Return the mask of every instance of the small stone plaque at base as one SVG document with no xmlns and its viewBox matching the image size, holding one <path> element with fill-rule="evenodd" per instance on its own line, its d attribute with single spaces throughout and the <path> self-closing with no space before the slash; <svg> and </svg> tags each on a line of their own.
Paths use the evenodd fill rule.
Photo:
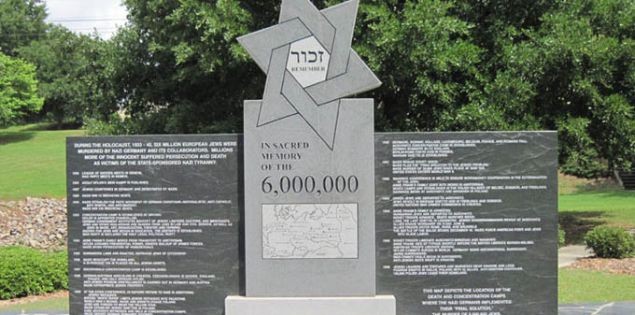
<svg viewBox="0 0 635 315">
<path fill-rule="evenodd" d="M 273 298 L 259 298 L 239 296 L 230 296 L 226 298 L 225 303 L 226 315 L 323 315 L 396 315 L 396 301 L 394 296 L 382 295 L 384 296 L 366 297 L 322 297 L 318 298 L 314 297 L 308 297 L 304 298 L 300 297 L 286 298 L 281 297 Z"/>
</svg>

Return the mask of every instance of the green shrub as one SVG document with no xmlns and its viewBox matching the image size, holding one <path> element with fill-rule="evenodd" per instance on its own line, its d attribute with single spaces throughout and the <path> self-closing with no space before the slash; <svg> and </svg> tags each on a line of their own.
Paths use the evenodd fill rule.
<svg viewBox="0 0 635 315">
<path fill-rule="evenodd" d="M 59 252 L 49 253 L 30 248 L 22 247 L 4 247 L 0 249 L 0 299 L 8 299 L 46 293 L 61 289 L 68 289 L 67 261 L 67 254 L 64 252 Z"/>
<path fill-rule="evenodd" d="M 558 246 L 561 247 L 565 245 L 566 232 L 565 234 L 565 232 L 559 224 L 558 226 Z"/>
<path fill-rule="evenodd" d="M 56 290 L 61 289 L 68 289 L 68 257 L 66 251 L 60 251 L 58 252 L 50 253 L 45 256 L 47 261 L 48 269 L 48 276 Z"/>
<path fill-rule="evenodd" d="M 127 122 L 121 119 L 117 113 L 111 115 L 107 121 L 90 118 L 84 118 L 84 128 L 89 135 L 116 135 L 134 133 Z"/>
<path fill-rule="evenodd" d="M 635 240 L 632 235 L 623 229 L 614 227 L 603 226 L 599 226 L 587 233 L 585 237 L 585 242 L 588 247 L 592 248 L 598 257 L 607 258 L 623 258 L 628 257 L 634 253 L 635 249 Z"/>
<path fill-rule="evenodd" d="M 569 118 L 558 123 L 560 152 L 559 157 L 560 170 L 565 174 L 588 178 L 593 178 L 607 174 L 607 166 L 600 162 L 599 154 L 597 150 L 597 146 L 589 134 L 588 129 L 591 120 L 584 118 Z"/>
</svg>

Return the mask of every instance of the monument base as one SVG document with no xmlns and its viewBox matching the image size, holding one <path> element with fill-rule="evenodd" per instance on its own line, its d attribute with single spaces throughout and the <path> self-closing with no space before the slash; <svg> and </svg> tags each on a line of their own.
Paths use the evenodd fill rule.
<svg viewBox="0 0 635 315">
<path fill-rule="evenodd" d="M 225 301 L 225 314 L 230 315 L 341 315 L 396 315 L 396 301 L 394 296 L 356 297 L 295 297 L 291 298 L 283 297 L 270 298 L 235 296 L 228 296 Z"/>
</svg>

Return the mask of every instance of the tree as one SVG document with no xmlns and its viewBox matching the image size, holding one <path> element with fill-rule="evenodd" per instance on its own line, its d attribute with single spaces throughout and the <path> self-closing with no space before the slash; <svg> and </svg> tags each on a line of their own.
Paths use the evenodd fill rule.
<svg viewBox="0 0 635 315">
<path fill-rule="evenodd" d="M 442 119 L 439 126 L 444 130 L 518 130 L 547 129 L 560 131 L 560 161 L 564 171 L 583 176 L 595 176 L 616 168 L 629 168 L 635 162 L 634 99 L 635 91 L 634 59 L 635 0 L 574 0 L 568 1 L 465 1 L 453 11 L 464 19 L 473 23 L 472 38 L 485 52 L 478 67 L 483 79 L 482 94 L 473 97 L 479 102 L 465 104 Z"/>
<path fill-rule="evenodd" d="M 60 125 L 65 122 L 81 125 L 85 115 L 90 115 L 99 108 L 113 110 L 114 98 L 111 93 L 109 75 L 109 67 L 105 57 L 108 53 L 108 48 L 101 40 L 84 35 L 77 35 L 62 27 L 54 26 L 49 31 L 44 38 L 32 42 L 28 45 L 18 49 L 18 55 L 38 66 L 39 93 L 45 100 L 43 110 Z M 96 106 L 102 103 L 109 103 L 109 106 Z"/>
<path fill-rule="evenodd" d="M 383 82 L 383 86 L 372 94 L 378 103 L 377 113 L 378 129 L 411 131 L 434 130 L 438 128 L 440 121 L 444 115 L 474 101 L 475 91 L 481 79 L 477 66 L 480 60 L 481 49 L 470 41 L 469 35 L 472 25 L 461 20 L 450 14 L 454 2 L 437 0 L 403 1 L 386 0 L 369 2 L 361 7 L 354 45 L 360 55 L 368 59 L 369 66 L 374 70 Z"/>
<path fill-rule="evenodd" d="M 479 0 L 471 1 L 439 0 L 368 0 L 361 3 L 353 43 L 354 47 L 384 83 L 382 87 L 369 93 L 376 101 L 376 129 L 381 131 L 512 130 L 557 129 L 561 131 L 561 162 L 570 171 L 589 177 L 615 168 L 630 167 L 635 157 L 635 0 L 548 0 L 526 1 Z M 243 100 L 261 98 L 265 77 L 238 44 L 236 37 L 277 23 L 280 0 L 125 0 L 129 13 L 129 24 L 113 40 L 108 68 L 114 102 L 101 102 L 97 111 L 104 117 L 121 107 L 129 115 L 124 132 L 153 133 L 235 132 L 241 130 Z M 343 0 L 312 1 L 319 7 L 337 4 Z"/>
<path fill-rule="evenodd" d="M 0 0 L 0 51 L 8 55 L 15 56 L 17 48 L 29 44 L 32 40 L 39 39 L 43 37 L 48 27 L 45 21 L 47 15 L 43 1 L 37 0 Z"/>
<path fill-rule="evenodd" d="M 261 97 L 265 77 L 237 43 L 236 37 L 277 23 L 280 0 L 250 1 L 153 0 L 149 1 L 128 0 L 130 27 L 119 34 L 114 40 L 118 50 L 114 82 L 124 107 L 142 131 L 155 133 L 194 132 L 221 132 L 240 131 L 243 100 Z M 449 107 L 453 108 L 470 99 L 470 94 L 478 77 L 476 65 L 479 60 L 479 48 L 469 42 L 469 24 L 449 15 L 453 4 L 437 0 L 410 1 L 399 7 L 392 1 L 374 1 L 361 7 L 358 30 L 354 41 L 356 48 L 385 82 L 384 87 L 373 94 L 379 100 L 378 121 L 382 121 L 380 129 L 430 130 L 435 128 L 438 117 Z M 316 1 L 316 6 L 323 7 L 327 3 Z M 401 42 L 411 43 L 408 45 L 394 45 Z M 326 1 L 330 5 L 339 1 Z"/>
<path fill-rule="evenodd" d="M 635 159 L 635 137 L 633 107 L 635 100 L 632 96 L 635 86 L 630 79 L 635 68 L 635 53 L 632 29 L 635 25 L 632 15 L 623 12 L 635 12 L 635 2 L 619 0 L 590 1 L 578 0 L 562 3 L 542 16 L 540 26 L 523 30 L 523 36 L 527 40 L 510 41 L 503 46 L 494 79 L 485 85 L 485 103 L 497 108 L 510 123 L 522 128 L 559 129 L 563 146 L 561 152 L 561 162 L 570 165 L 571 161 L 562 160 L 563 156 L 572 156 L 590 166 L 590 160 L 598 160 L 594 153 L 607 160 L 607 169 L 628 168 Z M 576 150 L 578 143 L 569 141 L 564 128 L 571 125 L 566 121 L 587 121 L 585 124 L 575 123 L 577 132 L 587 132 L 581 138 L 589 139 L 589 147 L 574 154 L 565 154 Z M 586 151 L 590 156 L 580 157 Z"/>
<path fill-rule="evenodd" d="M 4 126 L 15 122 L 26 114 L 38 111 L 42 107 L 43 101 L 37 94 L 37 82 L 35 78 L 35 67 L 32 65 L 19 59 L 13 58 L 0 53 L 0 126 Z"/>
<path fill-rule="evenodd" d="M 234 38 L 248 32 L 250 24 L 260 20 L 252 17 L 251 13 L 237 2 L 223 0 L 214 2 L 187 0 L 183 1 L 167 0 L 127 0 L 126 4 L 129 11 L 130 26 L 118 34 L 113 40 L 115 48 L 114 74 L 113 83 L 121 104 L 141 132 L 158 133 L 224 132 L 240 130 L 242 118 L 242 100 L 258 98 L 264 84 L 264 77 L 239 46 Z M 254 10 L 277 1 L 250 1 Z M 272 12 L 268 10 L 259 10 L 271 23 L 275 21 Z"/>
</svg>

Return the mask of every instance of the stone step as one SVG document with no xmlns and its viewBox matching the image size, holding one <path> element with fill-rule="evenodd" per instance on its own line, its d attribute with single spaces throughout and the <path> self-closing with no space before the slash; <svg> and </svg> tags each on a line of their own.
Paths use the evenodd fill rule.
<svg viewBox="0 0 635 315">
<path fill-rule="evenodd" d="M 635 172 L 631 171 L 620 171 L 619 170 L 618 175 L 622 183 L 624 188 L 628 190 L 635 190 Z"/>
</svg>

